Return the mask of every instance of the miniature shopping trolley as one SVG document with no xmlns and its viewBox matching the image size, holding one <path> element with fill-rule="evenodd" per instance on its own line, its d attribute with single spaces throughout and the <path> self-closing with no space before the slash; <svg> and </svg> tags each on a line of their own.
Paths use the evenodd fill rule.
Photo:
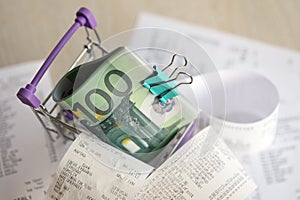
<svg viewBox="0 0 300 200">
<path fill-rule="evenodd" d="M 196 130 L 196 120 L 199 112 L 192 106 L 188 100 L 181 96 L 178 87 L 184 84 L 190 84 L 194 81 L 190 73 L 180 70 L 188 65 L 185 57 L 175 54 L 171 58 L 171 62 L 162 68 L 150 65 L 132 50 L 126 47 L 119 47 L 110 52 L 101 46 L 101 41 L 96 29 L 97 23 L 91 12 L 85 8 L 80 8 L 74 23 L 61 39 L 45 61 L 31 82 L 17 92 L 17 97 L 25 104 L 30 106 L 46 130 L 51 140 L 55 141 L 56 137 L 60 136 L 69 140 L 74 140 L 79 133 L 86 131 L 97 135 L 100 139 L 125 152 L 145 162 L 150 162 L 168 146 L 168 151 L 164 153 L 168 156 L 187 138 Z M 35 94 L 37 86 L 55 58 L 74 33 L 82 26 L 86 29 L 87 43 L 68 71 L 60 80 L 43 102 Z M 175 57 L 182 57 L 182 64 L 172 68 Z M 100 51 L 102 55 L 99 59 L 95 57 L 95 51 Z M 88 62 L 81 62 L 87 56 Z M 185 77 L 178 82 L 180 76 Z"/>
</svg>

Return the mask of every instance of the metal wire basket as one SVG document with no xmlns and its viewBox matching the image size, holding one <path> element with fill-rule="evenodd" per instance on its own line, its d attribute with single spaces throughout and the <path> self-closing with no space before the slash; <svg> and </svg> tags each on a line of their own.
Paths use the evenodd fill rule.
<svg viewBox="0 0 300 200">
<path fill-rule="evenodd" d="M 79 129 L 75 128 L 75 126 L 72 114 L 62 108 L 55 102 L 51 98 L 52 90 L 42 102 L 38 98 L 35 94 L 38 84 L 58 54 L 68 41 L 79 28 L 80 27 L 84 27 L 86 34 L 87 43 L 83 45 L 83 50 L 81 51 L 68 70 L 71 70 L 80 63 L 89 60 L 95 59 L 95 50 L 100 51 L 103 56 L 108 53 L 105 49 L 101 47 L 101 41 L 98 33 L 96 29 L 97 25 L 96 21 L 92 13 L 88 9 L 81 7 L 76 14 L 75 22 L 64 35 L 49 55 L 34 77 L 32 81 L 18 91 L 17 96 L 23 103 L 31 107 L 32 110 L 45 129 L 51 141 L 55 141 L 57 138 L 62 137 L 66 140 L 74 140 L 77 134 L 81 132 Z"/>
</svg>

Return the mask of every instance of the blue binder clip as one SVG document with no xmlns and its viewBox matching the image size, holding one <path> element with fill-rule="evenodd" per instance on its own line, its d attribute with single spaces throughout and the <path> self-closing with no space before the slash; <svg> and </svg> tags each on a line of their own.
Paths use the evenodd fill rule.
<svg viewBox="0 0 300 200">
<path fill-rule="evenodd" d="M 186 67 L 187 63 L 187 61 L 185 57 L 183 57 L 185 61 L 184 65 L 175 68 L 172 73 L 168 76 L 162 71 L 164 71 L 173 64 L 175 57 L 179 55 L 175 54 L 174 54 L 171 61 L 169 65 L 168 65 L 163 69 L 162 70 L 156 66 L 153 67 L 155 71 L 154 70 L 154 75 L 145 80 L 144 79 L 143 86 L 145 87 L 154 95 L 156 95 L 161 102 L 165 104 L 167 104 L 168 100 L 178 95 L 179 95 L 179 91 L 175 88 L 183 84 L 191 84 L 193 80 L 193 77 L 189 74 L 185 72 L 181 72 L 177 73 L 176 77 L 172 79 L 170 79 L 179 68 Z M 182 74 L 187 76 L 191 79 L 190 80 L 189 82 L 183 82 L 176 85 L 173 81 L 174 81 Z"/>
</svg>

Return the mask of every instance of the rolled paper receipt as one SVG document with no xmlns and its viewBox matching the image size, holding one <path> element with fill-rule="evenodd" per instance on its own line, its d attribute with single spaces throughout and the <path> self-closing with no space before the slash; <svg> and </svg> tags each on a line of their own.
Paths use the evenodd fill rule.
<svg viewBox="0 0 300 200">
<path fill-rule="evenodd" d="M 220 126 L 220 129 L 222 137 L 229 146 L 235 153 L 250 154 L 256 153 L 263 150 L 271 144 L 275 136 L 277 123 L 277 119 L 279 107 L 279 95 L 275 86 L 265 77 L 257 73 L 251 71 L 235 69 L 231 69 L 229 70 L 221 70 L 219 73 L 222 80 L 225 94 L 225 109 L 226 113 L 224 117 L 212 114 L 213 107 L 210 103 L 210 96 L 203 80 L 211 78 L 209 77 L 211 76 L 203 74 L 204 77 L 198 77 L 194 78 L 195 82 L 192 84 L 193 90 L 197 98 L 197 102 L 202 109 L 207 112 L 210 117 L 210 123 L 214 126 Z"/>
</svg>

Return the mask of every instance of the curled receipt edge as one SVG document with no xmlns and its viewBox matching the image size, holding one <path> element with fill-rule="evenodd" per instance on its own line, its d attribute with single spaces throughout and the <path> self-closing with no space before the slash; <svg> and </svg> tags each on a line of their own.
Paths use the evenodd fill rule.
<svg viewBox="0 0 300 200">
<path fill-rule="evenodd" d="M 200 108 L 207 112 L 211 119 L 211 125 L 222 127 L 221 131 L 222 137 L 229 147 L 237 154 L 254 154 L 265 149 L 273 142 L 276 131 L 279 107 L 279 95 L 277 89 L 272 82 L 262 75 L 252 71 L 237 69 L 228 69 L 224 70 L 220 70 L 219 74 L 222 80 L 225 94 L 225 105 L 226 115 L 224 119 L 218 118 L 218 116 L 213 116 L 209 111 L 212 105 L 209 103 L 211 102 L 210 95 L 205 88 L 205 79 L 210 79 L 209 75 L 204 74 L 203 78 L 198 76 L 194 78 L 195 82 L 191 85 L 194 94 L 185 94 L 186 96 L 195 95 Z"/>
</svg>

